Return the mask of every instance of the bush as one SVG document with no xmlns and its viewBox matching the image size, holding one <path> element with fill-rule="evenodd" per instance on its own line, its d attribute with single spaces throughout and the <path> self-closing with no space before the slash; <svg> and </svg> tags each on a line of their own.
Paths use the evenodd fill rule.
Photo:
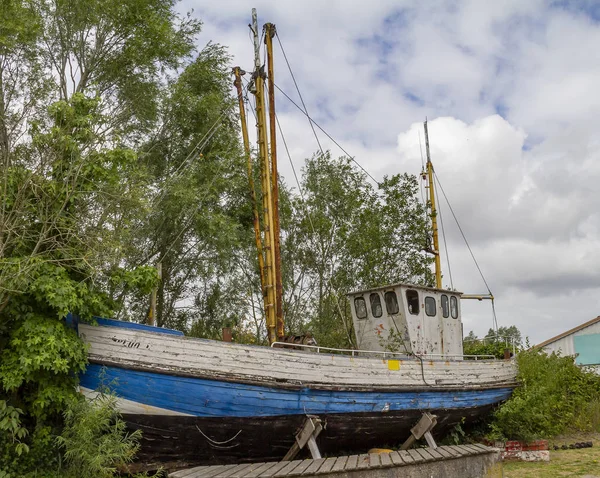
<svg viewBox="0 0 600 478">
<path fill-rule="evenodd" d="M 548 354 L 536 348 L 520 352 L 517 356 L 519 387 L 514 391 L 512 397 L 497 409 L 492 418 L 490 438 L 499 439 L 515 439 L 528 441 L 541 438 L 550 438 L 573 428 L 584 431 L 598 425 L 598 402 L 600 398 L 600 376 L 576 365 L 573 357 L 563 357 L 556 353 Z M 588 415 L 584 412 L 595 403 L 595 408 Z"/>
<path fill-rule="evenodd" d="M 57 437 L 57 442 L 64 451 L 64 457 L 67 464 L 65 477 L 84 478 L 102 478 L 114 476 L 118 469 L 131 462 L 139 448 L 140 430 L 127 434 L 126 425 L 116 409 L 116 400 L 114 396 L 101 394 L 94 400 L 83 400 L 70 407 L 64 414 L 65 426 L 61 435 Z"/>
</svg>

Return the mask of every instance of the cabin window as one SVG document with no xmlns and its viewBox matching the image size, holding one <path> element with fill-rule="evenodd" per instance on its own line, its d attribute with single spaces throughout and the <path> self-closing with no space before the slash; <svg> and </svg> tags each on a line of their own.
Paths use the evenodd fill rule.
<svg viewBox="0 0 600 478">
<path fill-rule="evenodd" d="M 449 307 L 449 303 L 448 296 L 444 294 L 442 295 L 441 296 L 441 302 L 442 314 L 444 318 L 448 318 L 450 314 Z"/>
<path fill-rule="evenodd" d="M 426 297 L 424 303 L 425 307 L 425 312 L 428 316 L 432 317 L 436 315 L 436 301 L 434 297 L 428 297 L 430 296 Z"/>
<path fill-rule="evenodd" d="M 354 303 L 356 315 L 358 319 L 363 319 L 367 318 L 367 313 L 366 302 L 364 298 L 362 297 L 359 297 L 355 298 Z"/>
<path fill-rule="evenodd" d="M 379 294 L 377 293 L 371 293 L 370 296 L 370 300 L 371 308 L 373 316 L 377 318 L 382 316 L 382 306 Z"/>
<path fill-rule="evenodd" d="M 409 313 L 413 315 L 419 315 L 419 296 L 417 291 L 413 290 L 406 290 L 406 296 Z"/>
<path fill-rule="evenodd" d="M 450 296 L 450 310 L 452 318 L 457 319 L 458 317 L 458 302 L 456 297 L 452 296 L 451 298 Z"/>
<path fill-rule="evenodd" d="M 394 291 L 389 291 L 385 293 L 384 299 L 385 297 L 386 308 L 388 315 L 393 315 L 399 313 L 399 307 L 396 294 Z"/>
</svg>

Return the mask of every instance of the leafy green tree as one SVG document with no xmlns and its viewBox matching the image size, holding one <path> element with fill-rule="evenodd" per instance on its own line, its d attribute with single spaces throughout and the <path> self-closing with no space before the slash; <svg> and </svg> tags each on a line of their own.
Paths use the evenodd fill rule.
<svg viewBox="0 0 600 478">
<path fill-rule="evenodd" d="M 132 226 L 141 223 L 148 209 L 148 171 L 135 146 L 147 141 L 155 123 L 166 76 L 192 53 L 194 35 L 200 27 L 195 20 L 177 18 L 171 1 L 151 0 L 95 1 L 39 0 L 9 0 L 1 5 L 0 55 L 0 209 L 0 398 L 10 410 L 20 410 L 19 421 L 28 433 L 16 436 L 30 451 L 14 458 L 15 442 L 0 440 L 0 462 L 10 455 L 12 468 L 26 474 L 27 470 L 51 467 L 57 456 L 52 437 L 60 430 L 62 410 L 76 399 L 77 373 L 86 366 L 86 347 L 64 320 L 69 311 L 88 321 L 94 315 L 110 316 L 115 308 L 112 291 L 127 289 L 146 295 L 157 282 L 156 272 L 144 264 L 131 268 L 124 260 L 131 252 Z"/>
<path fill-rule="evenodd" d="M 376 190 L 368 181 L 365 174 L 356 168 L 348 158 L 333 159 L 330 153 L 309 158 L 304 169 L 301 185 L 304 197 L 296 197 L 292 202 L 292 211 L 294 225 L 286 236 L 284 244 L 284 257 L 291 261 L 291 273 L 285 274 L 292 286 L 288 288 L 288 322 L 291 311 L 300 310 L 305 318 L 292 317 L 292 321 L 304 327 L 310 327 L 321 344 L 335 346 L 352 346 L 354 338 L 346 296 L 351 289 L 405 281 L 424 283 L 431 283 L 430 258 L 423 254 L 429 229 L 425 208 L 417 198 L 417 183 L 414 177 L 406 175 L 387 176 Z M 303 306 L 295 305 L 292 301 L 303 301 Z"/>
<path fill-rule="evenodd" d="M 247 198 L 247 183 L 244 160 L 241 150 L 230 80 L 229 57 L 223 47 L 209 43 L 168 88 L 161 103 L 160 118 L 156 133 L 143 147 L 141 157 L 148 169 L 152 186 L 157 192 L 151 199 L 151 210 L 136 231 L 133 240 L 134 247 L 126 261 L 132 266 L 160 262 L 162 274 L 157 296 L 157 325 L 173 327 L 214 338 L 219 336 L 222 325 L 235 320 L 226 309 L 236 310 L 232 305 L 226 306 L 221 297 L 236 303 L 227 291 L 228 280 L 222 280 L 236 268 L 235 252 L 250 233 L 251 219 Z M 118 298 L 122 304 L 120 316 L 142 321 L 148 310 L 142 300 L 125 294 Z"/>
</svg>

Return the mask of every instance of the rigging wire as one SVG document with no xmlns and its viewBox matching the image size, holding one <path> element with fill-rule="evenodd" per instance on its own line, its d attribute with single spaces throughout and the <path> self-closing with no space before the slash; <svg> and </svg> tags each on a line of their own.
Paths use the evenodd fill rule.
<svg viewBox="0 0 600 478">
<path fill-rule="evenodd" d="M 275 115 L 276 122 L 289 160 L 302 202 L 305 203 L 305 196 L 299 181 L 286 140 L 277 115 Z M 350 335 L 349 329 L 338 301 L 336 300 L 336 305 L 341 318 L 344 323 L 345 332 L 351 344 L 353 339 Z M 316 235 L 316 230 L 311 214 L 307 214 L 312 233 Z M 337 294 L 338 290 L 333 284 L 330 276 L 327 281 L 331 289 Z"/>
<path fill-rule="evenodd" d="M 275 87 L 298 109 L 322 132 L 353 162 L 377 185 L 381 187 L 381 183 L 374 178 L 361 164 L 357 162 L 355 158 L 348 153 L 342 146 L 309 115 L 286 93 L 275 83 Z"/>
<path fill-rule="evenodd" d="M 491 298 L 491 303 L 493 319 L 493 323 L 494 329 L 497 335 L 498 325 L 494 297 L 492 293 L 488 283 L 477 261 L 465 235 L 463 230 L 453 209 L 437 175 L 434 170 L 434 177 L 439 187 L 453 217 L 470 254 L 483 281 Z"/>
<path fill-rule="evenodd" d="M 304 112 L 308 118 L 309 122 L 317 143 L 322 155 L 324 156 L 324 152 L 315 129 L 313 123 L 310 118 L 306 105 L 302 96 L 297 82 L 288 59 L 281 41 L 279 36 L 276 32 L 276 36 L 284 57 L 286 63 L 297 92 L 301 102 L 304 109 L 303 113 Z"/>
<path fill-rule="evenodd" d="M 443 242 L 444 244 L 445 253 L 447 264 L 449 275 L 451 289 L 454 290 L 453 279 L 452 275 L 449 255 L 448 251 L 446 238 L 443 220 L 442 215 L 441 206 L 436 211 L 439 216 Z M 437 187 L 438 181 L 434 181 L 434 185 L 436 196 L 438 191 Z M 437 179 L 437 177 L 434 178 Z"/>
</svg>

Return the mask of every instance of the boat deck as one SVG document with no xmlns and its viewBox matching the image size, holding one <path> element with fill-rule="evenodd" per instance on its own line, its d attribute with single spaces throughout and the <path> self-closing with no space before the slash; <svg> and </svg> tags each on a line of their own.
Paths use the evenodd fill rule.
<svg viewBox="0 0 600 478">
<path fill-rule="evenodd" d="M 403 451 L 394 451 L 390 453 L 376 453 L 326 458 L 249 464 L 202 466 L 174 472 L 169 474 L 169 478 L 216 478 L 267 477 L 310 476 L 318 475 L 323 476 L 335 475 L 340 476 L 370 476 L 369 470 L 396 469 L 398 473 L 404 474 L 402 468 L 436 463 L 440 466 L 444 466 L 444 461 L 454 461 L 487 456 L 493 458 L 489 462 L 493 465 L 497 462 L 498 450 L 482 445 L 468 445 L 442 446 L 436 449 L 422 448 Z M 388 476 L 399 476 L 392 470 L 388 470 L 393 473 Z M 492 476 L 488 474 L 471 476 Z"/>
</svg>

